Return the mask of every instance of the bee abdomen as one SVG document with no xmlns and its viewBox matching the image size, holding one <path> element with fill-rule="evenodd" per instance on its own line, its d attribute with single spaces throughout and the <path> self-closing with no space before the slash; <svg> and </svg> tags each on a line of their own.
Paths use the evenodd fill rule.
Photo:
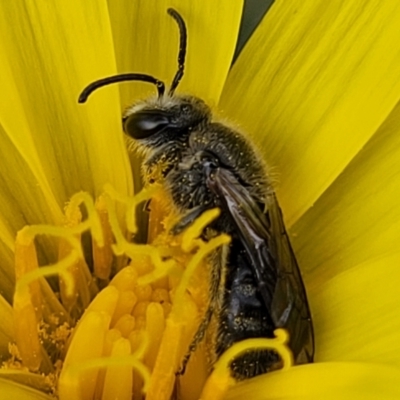
<svg viewBox="0 0 400 400">
<path fill-rule="evenodd" d="M 233 235 L 225 273 L 225 280 L 222 307 L 218 316 L 218 330 L 216 344 L 216 353 L 217 359 L 225 351 L 235 343 L 245 339 L 265 337 L 274 337 L 275 326 L 260 293 L 250 264 L 246 256 L 242 242 Z M 272 369 L 276 369 L 280 362 L 277 352 L 265 350 L 252 350 L 236 358 L 231 365 L 232 376 L 236 379 L 240 380 L 256 376 Z"/>
</svg>

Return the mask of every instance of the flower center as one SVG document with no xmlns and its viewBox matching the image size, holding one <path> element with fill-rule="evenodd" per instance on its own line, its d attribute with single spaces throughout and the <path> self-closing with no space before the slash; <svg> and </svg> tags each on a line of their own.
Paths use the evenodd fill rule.
<svg viewBox="0 0 400 400">
<path fill-rule="evenodd" d="M 229 238 L 223 235 L 207 243 L 198 238 L 204 227 L 218 214 L 214 211 L 209 212 L 179 237 L 171 237 L 166 231 L 159 233 L 160 217 L 150 228 L 153 244 L 135 244 L 130 241 L 130 235 L 136 233 L 135 209 L 137 205 L 151 198 L 155 209 L 159 198 L 153 189 L 142 192 L 133 198 L 123 197 L 107 186 L 106 191 L 95 203 L 86 192 L 74 195 L 65 210 L 64 227 L 44 226 L 27 226 L 18 233 L 15 248 L 17 281 L 13 304 L 18 352 L 14 352 L 14 359 L 33 372 L 44 373 L 58 380 L 58 389 L 50 388 L 58 393 L 60 398 L 91 398 L 120 390 L 122 394 L 134 392 L 133 397 L 141 398 L 141 393 L 159 387 L 160 380 L 155 386 L 149 376 L 170 376 L 170 383 L 161 378 L 165 385 L 172 385 L 182 357 L 196 328 L 201 307 L 205 307 L 207 288 L 196 287 L 189 295 L 191 276 L 197 280 L 195 272 L 200 264 L 205 264 L 205 257 L 218 246 L 228 242 Z M 43 236 L 58 248 L 58 260 L 51 265 L 40 266 L 37 255 Z M 167 362 L 157 362 L 159 352 L 168 353 Z M 87 235 L 91 236 L 91 243 L 87 244 Z"/>
<path fill-rule="evenodd" d="M 219 215 L 219 209 L 208 210 L 180 235 L 174 237 L 168 233 L 176 220 L 164 202 L 160 188 L 145 189 L 134 197 L 125 197 L 115 192 L 111 186 L 105 186 L 105 193 L 94 202 L 88 194 L 82 192 L 73 196 L 65 209 L 65 221 L 62 227 L 38 225 L 25 227 L 17 235 L 15 247 L 15 260 L 17 280 L 13 306 L 14 310 L 16 347 L 11 360 L 34 373 L 49 377 L 51 384 L 45 383 L 48 391 L 58 394 L 61 400 L 71 399 L 116 398 L 141 399 L 145 392 L 147 399 L 168 400 L 173 392 L 176 374 L 208 306 L 209 280 L 210 273 L 207 259 L 218 247 L 228 244 L 231 239 L 223 233 L 206 242 L 200 238 L 204 228 Z M 217 394 L 216 386 L 221 394 L 233 383 L 228 367 L 235 356 L 255 347 L 279 349 L 285 340 L 261 339 L 257 344 L 254 340 L 232 347 L 220 359 L 203 391 Z M 131 236 L 138 231 L 135 216 L 137 205 L 151 199 L 150 208 L 149 244 L 132 243 Z M 39 267 L 38 255 L 44 243 L 57 248 L 57 262 Z M 182 387 L 194 387 L 193 379 L 202 380 L 198 373 L 182 379 Z M 204 380 L 210 370 L 203 364 Z"/>
</svg>

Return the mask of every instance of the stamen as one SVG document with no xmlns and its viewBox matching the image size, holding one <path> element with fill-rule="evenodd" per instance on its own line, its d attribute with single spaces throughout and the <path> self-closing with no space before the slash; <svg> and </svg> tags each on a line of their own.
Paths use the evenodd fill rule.
<svg viewBox="0 0 400 400">
<path fill-rule="evenodd" d="M 36 248 L 34 242 L 34 236 L 27 226 L 17 233 L 15 245 L 15 270 L 17 283 L 25 276 L 30 273 L 38 270 L 39 267 L 37 257 Z M 39 282 L 33 280 L 29 285 L 29 292 L 30 300 L 35 310 L 38 319 L 42 318 L 41 309 L 42 301 Z"/>
<path fill-rule="evenodd" d="M 96 240 L 92 239 L 94 273 L 96 277 L 105 280 L 109 278 L 111 274 L 111 270 L 113 259 L 113 255 L 111 245 L 113 241 L 113 237 L 109 221 L 108 212 L 104 195 L 101 195 L 97 200 L 95 204 L 95 208 L 99 217 L 103 239 L 103 246 L 99 245 Z"/>
<path fill-rule="evenodd" d="M 149 301 L 141 301 L 137 303 L 132 313 L 135 317 L 145 317 L 147 309 L 147 308 L 150 303 Z"/>
<path fill-rule="evenodd" d="M 135 292 L 137 297 L 139 301 L 143 301 L 150 300 L 152 293 L 152 289 L 150 285 L 140 285 L 135 288 Z"/>
<path fill-rule="evenodd" d="M 138 299 L 135 293 L 130 290 L 125 291 L 121 291 L 117 303 L 116 308 L 111 321 L 111 326 L 114 326 L 120 318 L 124 315 L 130 314 L 136 304 Z"/>
<path fill-rule="evenodd" d="M 111 246 L 116 255 L 125 255 L 134 261 L 138 257 L 148 256 L 150 258 L 154 268 L 152 272 L 145 276 L 138 279 L 138 285 L 141 286 L 151 283 L 167 275 L 175 266 L 174 260 L 170 260 L 164 261 L 159 249 L 150 245 L 145 245 L 135 244 L 128 242 L 121 230 L 118 220 L 115 206 L 110 197 L 105 196 L 105 199 L 109 215 L 109 221 L 115 240 L 115 244 Z M 150 196 L 151 191 L 146 192 L 140 197 L 143 201 Z M 126 202 L 124 198 L 115 197 L 119 200 Z M 135 202 L 130 202 L 130 204 L 138 204 L 141 202 L 137 201 Z M 112 191 L 108 186 L 106 190 Z"/>
<path fill-rule="evenodd" d="M 109 285 L 114 286 L 121 291 L 130 290 L 132 290 L 137 284 L 137 280 L 138 274 L 136 270 L 136 269 L 131 266 L 128 266 L 124 268 L 114 276 Z"/>
<path fill-rule="evenodd" d="M 168 400 L 172 391 L 179 364 L 197 328 L 202 308 L 207 303 L 195 293 L 200 286 L 197 282 L 201 276 L 199 265 L 205 266 L 207 256 L 218 247 L 229 243 L 229 236 L 221 235 L 205 242 L 199 238 L 203 230 L 219 213 L 218 209 L 207 212 L 178 238 L 168 235 L 166 229 L 154 239 L 154 245 L 141 245 L 129 242 L 124 226 L 131 232 L 136 232 L 135 207 L 160 192 L 157 188 L 147 189 L 134 198 L 120 195 L 108 185 L 107 193 L 100 197 L 95 204 L 87 193 L 82 192 L 73 196 L 65 209 L 65 227 L 37 225 L 24 228 L 17 236 L 16 247 L 17 282 L 14 303 L 17 343 L 24 365 L 33 371 L 50 372 L 60 356 L 66 354 L 59 380 L 58 396 L 60 400 L 75 398 L 106 398 L 115 394 L 115 386 L 122 387 L 120 395 L 139 400 L 142 391 L 148 390 L 147 399 Z M 39 268 L 34 240 L 39 234 L 58 239 L 58 262 Z M 94 275 L 105 282 L 118 266 L 130 259 L 130 265 L 123 268 L 114 276 L 108 286 L 99 292 L 84 257 L 81 241 L 82 234 L 91 231 Z M 51 359 L 46 352 L 51 348 L 51 335 L 59 325 L 66 322 L 73 323 L 79 318 L 78 323 L 64 348 L 71 325 L 64 324 L 63 344 L 56 348 Z M 59 276 L 61 304 L 44 278 L 53 275 Z M 165 226 L 174 219 L 171 213 L 169 222 L 165 221 L 161 224 Z M 87 217 L 82 221 L 82 206 Z M 115 260 L 114 255 L 123 256 Z M 44 337 L 45 343 L 45 348 L 41 343 Z M 38 333 L 39 322 L 42 330 Z"/>
<path fill-rule="evenodd" d="M 118 364 L 118 366 L 108 366 L 106 370 L 104 385 L 102 393 L 102 400 L 130 400 L 132 396 L 132 367 L 128 364 Z M 116 360 L 121 357 L 129 358 L 131 352 L 131 348 L 129 340 L 121 337 L 120 339 L 116 340 L 112 349 L 111 357 Z"/>
<path fill-rule="evenodd" d="M 126 219 L 126 226 L 129 232 L 133 233 L 133 234 L 137 233 L 136 214 L 136 207 L 141 203 L 152 198 L 154 195 L 160 188 L 155 185 L 144 189 L 139 193 L 133 197 L 129 196 L 124 196 L 117 192 L 110 184 L 105 184 L 104 189 L 105 193 L 113 200 L 123 204 L 126 206 L 126 211 L 125 215 Z M 112 223 L 110 219 L 110 222 L 113 228 L 118 227 L 115 223 L 115 216 L 112 216 Z M 108 206 L 111 203 L 107 202 Z"/>
<path fill-rule="evenodd" d="M 154 366 L 164 331 L 165 326 L 165 322 L 163 309 L 161 305 L 157 303 L 150 303 L 146 311 L 146 328 L 147 336 L 149 341 L 149 345 L 144 360 L 146 365 L 152 370 Z"/>
<path fill-rule="evenodd" d="M 116 307 L 119 297 L 120 293 L 116 287 L 112 286 L 108 286 L 102 290 L 92 301 L 86 310 L 82 317 L 82 320 L 85 316 L 85 314 L 96 311 L 107 313 L 110 317 L 110 322 L 112 317 L 112 316 L 115 311 Z"/>
<path fill-rule="evenodd" d="M 72 232 L 76 231 L 76 233 L 82 233 L 85 231 L 90 230 L 91 234 L 97 242 L 100 247 L 104 246 L 104 242 L 103 233 L 99 216 L 96 210 L 94 205 L 93 200 L 88 193 L 84 192 L 79 192 L 72 196 L 68 205 L 65 210 L 66 218 L 69 220 L 73 220 L 73 217 L 68 214 L 71 213 L 75 213 L 82 203 L 85 207 L 88 215 L 87 219 L 74 229 L 71 229 Z"/>
<path fill-rule="evenodd" d="M 179 364 L 185 351 L 186 351 L 198 325 L 199 318 L 197 305 L 193 301 L 189 295 L 185 294 L 183 300 L 184 304 L 180 306 L 181 313 L 178 317 L 173 315 L 175 308 L 174 304 L 169 317 L 166 321 L 166 325 L 152 374 L 147 393 L 146 400 L 169 400 L 173 390 L 175 379 L 175 374 L 179 367 Z"/>
<path fill-rule="evenodd" d="M 139 372 L 144 381 L 144 391 L 148 384 L 150 374 L 146 367 L 140 362 L 135 354 L 125 356 L 111 357 L 92 357 L 101 355 L 109 322 L 109 318 L 104 313 L 98 312 L 87 313 L 84 323 L 79 325 L 80 331 L 73 350 L 68 352 L 59 382 L 59 395 L 60 399 L 82 398 L 93 398 L 93 394 L 96 386 L 99 370 L 104 367 L 122 367 L 129 366 L 129 372 L 133 368 Z M 129 341 L 124 340 L 125 350 Z M 90 332 L 96 332 L 96 335 L 91 335 Z"/>
<path fill-rule="evenodd" d="M 17 240 L 27 241 L 27 238 L 31 237 L 31 243 L 34 247 L 33 238 L 39 235 L 47 235 L 64 239 L 71 245 L 71 251 L 65 258 L 50 266 L 44 266 L 40 268 L 32 269 L 20 277 L 17 281 L 17 290 L 23 286 L 32 284 L 40 278 L 50 276 L 61 274 L 66 284 L 66 290 L 68 295 L 72 296 L 74 292 L 74 283 L 69 271 L 69 267 L 70 267 L 83 256 L 79 240 L 75 236 L 76 233 L 72 234 L 68 230 L 58 227 L 43 225 L 32 225 L 24 228 L 17 234 Z M 31 268 L 29 265 L 33 266 L 32 261 L 25 260 L 26 264 L 25 268 Z M 29 256 L 34 257 L 33 252 Z M 18 261 L 16 258 L 16 265 Z"/>
<path fill-rule="evenodd" d="M 60 290 L 60 296 L 63 304 L 67 311 L 72 315 L 79 316 L 83 310 L 87 307 L 91 299 L 91 293 L 89 289 L 89 283 L 83 271 L 88 269 L 85 260 L 78 258 L 67 268 L 67 273 L 61 274 L 59 276 Z M 71 244 L 62 239 L 59 242 L 58 258 L 61 260 L 68 258 L 72 251 Z"/>
<path fill-rule="evenodd" d="M 14 296 L 14 300 L 13 304 L 14 310 L 15 332 L 15 338 L 22 361 L 27 368 L 32 371 L 38 371 L 42 362 L 42 351 L 38 334 L 38 325 L 35 310 L 32 304 L 30 294 L 26 291 L 18 291 Z"/>
<path fill-rule="evenodd" d="M 111 329 L 106 332 L 103 354 L 106 357 L 110 357 L 112 352 L 113 347 L 115 342 L 122 337 L 121 332 L 115 329 Z M 104 385 L 106 371 L 105 369 L 101 369 L 98 374 L 96 388 L 95 390 L 94 399 L 101 399 Z"/>
<path fill-rule="evenodd" d="M 121 332 L 122 336 L 126 338 L 128 338 L 131 332 L 135 327 L 135 319 L 132 315 L 126 314 L 125 314 L 119 318 L 116 322 L 114 326 L 114 329 L 116 329 Z"/>
<path fill-rule="evenodd" d="M 134 330 L 129 336 L 129 340 L 131 344 L 132 354 L 134 356 L 138 359 L 143 359 L 147 350 L 149 343 L 148 337 L 146 332 L 138 330 Z"/>
<path fill-rule="evenodd" d="M 202 233 L 204 227 L 218 214 L 218 210 L 212 210 L 212 212 L 206 212 L 200 218 L 200 222 L 196 221 L 195 226 L 187 236 L 187 241 L 191 240 L 195 241 L 199 248 L 189 262 L 174 295 L 172 308 L 167 321 L 160 348 L 152 375 L 149 388 L 147 395 L 147 400 L 168 400 L 172 392 L 174 381 L 174 376 L 179 367 L 179 363 L 191 340 L 197 327 L 198 309 L 191 298 L 187 293 L 188 284 L 196 269 L 207 256 L 217 248 L 230 242 L 230 236 L 222 234 L 212 239 L 206 243 L 196 238 Z M 188 249 L 193 247 L 190 243 L 186 243 Z"/>
<path fill-rule="evenodd" d="M 108 313 L 99 311 L 91 311 L 86 313 L 80 321 L 75 331 L 67 353 L 59 380 L 58 390 L 60 399 L 88 398 L 92 398 L 95 389 L 98 371 L 98 368 L 84 368 L 83 364 L 89 360 L 97 358 L 101 356 L 103 352 L 105 337 L 111 318 Z M 95 336 L 91 332 L 96 332 Z"/>
<path fill-rule="evenodd" d="M 188 264 L 183 275 L 180 283 L 176 292 L 176 296 L 175 301 L 177 305 L 182 304 L 183 296 L 189 283 L 189 280 L 193 274 L 195 270 L 202 260 L 206 259 L 209 254 L 219 247 L 228 244 L 231 240 L 229 236 L 224 234 L 222 234 L 203 244 L 198 250 Z M 179 314 L 179 312 L 176 313 Z"/>
<path fill-rule="evenodd" d="M 47 281 L 39 280 L 55 267 L 46 267 L 39 269 L 34 241 L 35 236 L 44 227 L 26 227 L 18 232 L 15 245 L 15 264 L 17 280 L 13 304 L 14 309 L 15 335 L 17 345 L 24 365 L 32 371 L 36 371 L 41 367 L 43 371 L 52 371 L 52 365 L 46 353 L 40 344 L 38 329 L 39 322 L 42 320 L 43 312 L 42 288 L 49 294 Z M 52 294 L 52 303 L 58 303 L 53 298 L 55 294 Z M 62 310 L 61 305 L 54 307 Z"/>
</svg>

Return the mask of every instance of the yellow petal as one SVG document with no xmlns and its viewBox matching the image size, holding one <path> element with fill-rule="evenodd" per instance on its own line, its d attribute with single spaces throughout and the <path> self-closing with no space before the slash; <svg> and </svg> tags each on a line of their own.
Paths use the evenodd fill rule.
<svg viewBox="0 0 400 400">
<path fill-rule="evenodd" d="M 322 363 L 295 367 L 287 370 L 266 374 L 237 385 L 228 393 L 227 400 L 245 399 L 262 400 L 351 400 L 357 399 L 368 400 L 394 400 L 400 398 L 400 389 L 398 383 L 400 379 L 400 370 L 381 365 L 353 363 Z"/>
<path fill-rule="evenodd" d="M 1 188 L 0 193 L 0 208 L 2 211 L 0 217 L 1 221 L 0 226 L 0 238 L 4 242 L 12 249 L 15 235 L 18 230 L 28 223 L 60 223 L 62 216 L 60 207 L 57 204 L 47 184 L 45 177 L 40 183 L 40 165 L 37 171 L 32 160 L 27 160 L 23 154 L 23 150 L 16 148 L 11 139 L 0 125 L 0 145 L 2 149 L 2 161 L 0 164 Z M 29 141 L 28 136 L 25 140 Z"/>
<path fill-rule="evenodd" d="M 2 90 L 0 96 L 0 120 L 7 135 L 31 168 L 40 185 L 47 189 L 51 187 L 57 203 L 61 206 L 75 192 L 83 188 L 98 195 L 106 182 L 111 182 L 122 193 L 131 192 L 131 179 L 120 124 L 120 113 L 116 89 L 112 89 L 106 96 L 100 94 L 87 106 L 77 105 L 77 98 L 82 88 L 100 75 L 106 75 L 116 71 L 106 1 L 75 1 L 51 3 L 38 7 L 35 1 L 28 0 L 24 2 L 9 2 L 2 5 L 0 12 L 0 34 L 2 38 L 0 46 L 0 70 L 2 74 Z"/>
<path fill-rule="evenodd" d="M 320 196 L 370 138 L 394 107 L 400 96 L 400 3 L 391 1 L 380 3 L 354 0 L 339 2 L 287 0 L 275 3 L 241 54 L 230 75 L 221 100 L 221 107 L 226 114 L 234 117 L 255 140 L 269 165 L 276 169 L 278 177 L 278 194 L 289 225 L 296 221 Z"/>
<path fill-rule="evenodd" d="M 2 242 L 3 236 L 0 240 L 1 268 L 0 266 L 0 295 L 2 296 L 11 304 L 15 286 L 14 256 L 12 250 L 7 243 Z M 0 231 L 2 230 L 0 222 Z M 11 245 L 13 247 L 13 241 Z"/>
<path fill-rule="evenodd" d="M 360 264 L 312 289 L 309 293 L 313 312 L 317 345 L 316 361 L 354 361 L 377 362 L 393 365 L 400 367 L 400 350 L 398 333 L 400 328 L 400 320 L 398 311 L 400 307 L 399 283 L 400 279 L 399 267 L 400 263 L 400 253 L 382 257 Z"/>
<path fill-rule="evenodd" d="M 193 0 L 189 2 L 181 0 L 149 0 L 144 2 L 130 1 L 115 1 L 109 0 L 109 5 L 119 72 L 138 72 L 152 75 L 170 85 L 177 69 L 177 57 L 179 46 L 179 32 L 176 22 L 166 13 L 169 7 L 175 8 L 182 16 L 186 23 L 188 32 L 188 51 L 184 77 L 178 91 L 194 94 L 214 104 L 218 101 L 227 74 L 229 70 L 236 42 L 243 4 L 243 0 L 220 0 L 217 5 L 214 0 Z M 132 83 L 121 87 L 123 103 L 127 105 L 134 99 L 138 97 L 155 93 L 155 88 L 143 83 Z"/>
<path fill-rule="evenodd" d="M 32 389 L 35 389 L 42 392 L 49 392 L 52 388 L 53 390 L 52 383 L 45 375 L 36 374 L 25 370 L 13 368 L 6 369 L 5 367 L 0 370 L 0 398 L 1 400 L 2 388 L 2 384 L 3 380 L 11 381 L 15 384 L 19 384 L 28 387 L 28 391 Z"/>
<path fill-rule="evenodd" d="M 0 332 L 0 355 L 8 354 L 8 346 L 11 341 L 13 341 L 14 334 L 13 317 L 12 309 L 9 303 L 0 295 L 0 313 L 1 317 Z"/>
<path fill-rule="evenodd" d="M 0 174 L 1 178 L 0 189 L 0 246 L 2 257 L 2 262 L 0 272 L 0 293 L 11 301 L 14 282 L 14 261 L 13 252 L 16 232 L 28 223 L 35 224 L 35 223 L 60 224 L 62 217 L 61 209 L 53 195 L 41 168 L 40 162 L 35 166 L 33 160 L 26 156 L 23 149 L 18 149 L 6 132 L 0 125 L 0 146 L 2 150 L 2 161 L 0 165 Z M 55 246 L 47 246 L 45 254 L 40 250 L 43 261 L 55 255 Z M 25 140 L 29 142 L 28 135 Z M 41 239 L 40 246 L 44 243 Z"/>
<path fill-rule="evenodd" d="M 16 383 L 10 380 L 0 379 L 0 400 L 18 399 L 19 400 L 51 400 L 55 398 L 47 395 L 42 392 L 32 389 L 27 386 Z"/>
<path fill-rule="evenodd" d="M 400 292 L 397 287 L 400 280 L 399 264 L 400 258 L 398 247 L 400 240 L 400 210 L 398 200 L 400 196 L 400 103 L 372 139 L 349 165 L 344 172 L 293 228 L 295 235 L 293 243 L 302 269 L 306 273 L 305 277 L 315 324 L 317 343 L 317 355 L 324 359 L 380 360 L 395 363 L 400 367 L 399 344 L 395 337 L 400 328 L 400 317 L 396 311 L 400 305 Z M 346 355 L 348 349 L 351 354 Z"/>
</svg>

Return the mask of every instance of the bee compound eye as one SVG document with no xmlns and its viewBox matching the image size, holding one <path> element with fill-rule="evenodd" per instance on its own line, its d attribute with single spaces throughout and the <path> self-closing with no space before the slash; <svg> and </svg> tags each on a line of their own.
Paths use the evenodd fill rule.
<svg viewBox="0 0 400 400">
<path fill-rule="evenodd" d="M 130 115 L 123 120 L 124 129 L 125 133 L 134 139 L 144 139 L 161 132 L 170 125 L 170 119 L 165 115 L 160 112 L 154 112 L 151 110 L 147 111 L 141 111 Z"/>
</svg>

